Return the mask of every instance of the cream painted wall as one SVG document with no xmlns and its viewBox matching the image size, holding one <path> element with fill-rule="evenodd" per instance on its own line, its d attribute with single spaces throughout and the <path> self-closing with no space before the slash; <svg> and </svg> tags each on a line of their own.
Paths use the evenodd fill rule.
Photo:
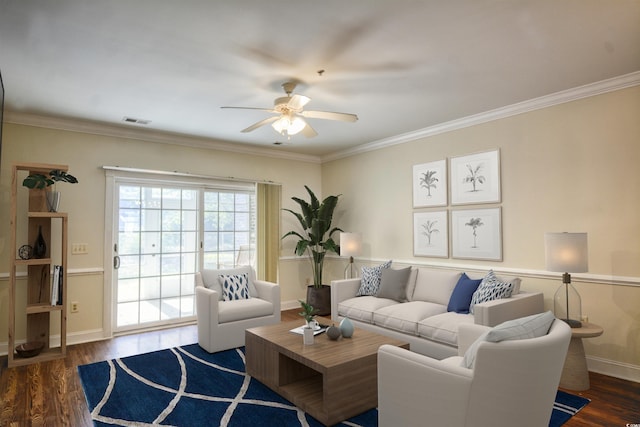
<svg viewBox="0 0 640 427">
<path fill-rule="evenodd" d="M 418 140 L 325 163 L 322 167 L 322 187 L 326 194 L 343 194 L 339 207 L 339 226 L 348 231 L 362 231 L 364 243 L 363 262 L 391 259 L 414 264 L 449 264 L 453 267 L 514 271 L 523 278 L 523 289 L 544 291 L 547 307 L 552 309 L 552 296 L 561 282 L 560 276 L 545 272 L 544 249 L 544 232 L 549 231 L 589 232 L 589 274 L 574 276 L 574 283 L 583 297 L 583 314 L 589 315 L 589 320 L 604 327 L 605 332 L 601 337 L 584 340 L 590 366 L 599 369 L 598 363 L 613 365 L 640 381 L 640 220 L 640 176 L 637 172 L 640 162 L 640 87 L 634 87 L 534 111 Z M 502 206 L 503 262 L 413 257 L 412 209 L 412 165 L 498 148 L 501 154 Z"/>
<path fill-rule="evenodd" d="M 60 210 L 69 213 L 69 243 L 87 243 L 90 251 L 85 255 L 69 255 L 69 288 L 68 301 L 79 301 L 80 313 L 68 313 L 68 325 L 69 343 L 76 335 L 80 341 L 82 334 L 97 336 L 106 327 L 102 323 L 104 269 L 109 269 L 110 265 L 103 266 L 105 218 L 105 178 L 104 165 L 181 172 L 282 183 L 282 207 L 295 208 L 290 197 L 305 194 L 303 184 L 309 185 L 317 194 L 321 193 L 320 163 L 295 161 L 136 140 L 5 123 L 3 134 L 2 161 L 0 172 L 0 272 L 0 339 L 0 345 L 6 343 L 8 326 L 8 273 L 9 257 L 14 256 L 9 244 L 9 223 L 11 168 L 12 162 L 40 162 L 68 164 L 71 173 L 79 179 L 79 184 L 58 184 L 62 195 Z M 284 260 L 280 276 L 283 298 L 294 300 L 305 297 L 304 277 L 309 274 L 298 269 L 299 260 L 292 262 Z M 284 242 L 283 254 L 293 253 L 294 242 Z M 289 218 L 283 217 L 282 230 L 295 226 Z M 24 322 L 17 323 L 18 339 L 24 337 Z"/>
</svg>

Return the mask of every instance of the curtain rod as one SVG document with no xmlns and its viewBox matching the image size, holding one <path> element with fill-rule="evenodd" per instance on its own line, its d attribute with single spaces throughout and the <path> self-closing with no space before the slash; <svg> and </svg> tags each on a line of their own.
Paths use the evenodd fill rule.
<svg viewBox="0 0 640 427">
<path fill-rule="evenodd" d="M 205 175 L 201 174 L 195 174 L 187 172 L 154 170 L 135 168 L 116 166 L 110 166 L 104 165 L 101 167 L 105 170 L 111 170 L 123 172 L 142 173 L 149 174 L 174 176 L 195 178 L 202 179 L 213 179 L 249 183 L 258 183 L 276 185 L 282 185 L 281 183 L 269 180 L 256 180 L 240 178 L 229 176 L 224 177 L 222 176 Z"/>
</svg>

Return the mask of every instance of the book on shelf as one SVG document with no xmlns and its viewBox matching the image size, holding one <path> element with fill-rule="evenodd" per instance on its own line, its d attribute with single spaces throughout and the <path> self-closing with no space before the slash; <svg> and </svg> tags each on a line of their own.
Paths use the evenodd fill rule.
<svg viewBox="0 0 640 427">
<path fill-rule="evenodd" d="M 53 276 L 51 290 L 51 305 L 53 306 L 62 304 L 63 280 L 63 267 L 59 265 L 54 265 L 53 270 Z"/>
</svg>

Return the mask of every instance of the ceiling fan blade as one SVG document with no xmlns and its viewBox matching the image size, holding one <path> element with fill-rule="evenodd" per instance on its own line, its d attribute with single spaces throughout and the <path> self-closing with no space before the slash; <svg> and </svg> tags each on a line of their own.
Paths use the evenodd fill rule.
<svg viewBox="0 0 640 427">
<path fill-rule="evenodd" d="M 307 97 L 302 95 L 294 94 L 290 99 L 287 104 L 288 107 L 295 111 L 298 111 L 302 109 L 310 100 L 311 99 Z"/>
<path fill-rule="evenodd" d="M 238 109 L 253 110 L 266 111 L 276 113 L 278 112 L 271 108 L 247 107 L 243 107 L 227 106 L 222 106 L 221 109 Z"/>
<path fill-rule="evenodd" d="M 241 132 L 246 133 L 250 132 L 260 127 L 270 123 L 274 122 L 280 118 L 279 116 L 273 116 L 260 121 L 242 130 Z"/>
<path fill-rule="evenodd" d="M 301 133 L 306 137 L 308 138 L 312 138 L 318 135 L 318 133 L 313 129 L 309 123 L 306 123 L 306 126 L 302 129 Z"/>
<path fill-rule="evenodd" d="M 356 122 L 358 119 L 357 115 L 348 113 L 329 112 L 323 111 L 315 111 L 309 110 L 298 113 L 304 117 L 322 119 L 332 120 L 336 120 L 350 122 Z"/>
</svg>

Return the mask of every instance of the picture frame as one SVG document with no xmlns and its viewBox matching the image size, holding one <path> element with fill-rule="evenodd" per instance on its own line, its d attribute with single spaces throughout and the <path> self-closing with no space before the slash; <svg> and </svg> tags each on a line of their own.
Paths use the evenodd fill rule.
<svg viewBox="0 0 640 427">
<path fill-rule="evenodd" d="M 457 205 L 469 204 L 498 203 L 501 201 L 500 182 L 500 154 L 499 150 L 493 150 L 469 155 L 454 157 L 450 158 L 450 171 L 451 205 Z"/>
<path fill-rule="evenodd" d="M 447 210 L 441 211 L 419 212 L 414 212 L 413 224 L 414 244 L 414 256 L 438 257 L 447 258 L 449 257 L 448 219 Z"/>
<path fill-rule="evenodd" d="M 501 217 L 501 207 L 494 208 L 455 210 L 451 211 L 452 247 L 452 258 L 502 261 L 502 240 Z"/>
<path fill-rule="evenodd" d="M 445 159 L 416 165 L 413 166 L 413 208 L 443 206 L 447 205 L 448 190 L 447 185 L 448 178 L 447 175 L 447 163 Z"/>
</svg>

